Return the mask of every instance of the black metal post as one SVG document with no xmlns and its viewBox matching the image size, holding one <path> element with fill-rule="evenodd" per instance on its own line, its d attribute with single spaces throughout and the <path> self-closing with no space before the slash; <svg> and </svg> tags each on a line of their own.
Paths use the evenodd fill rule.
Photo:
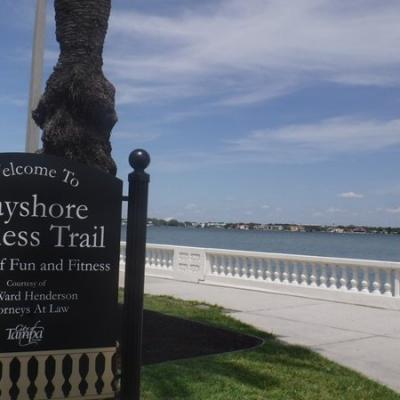
<svg viewBox="0 0 400 400">
<path fill-rule="evenodd" d="M 129 176 L 128 215 L 126 246 L 125 285 L 122 332 L 121 339 L 121 400 L 140 400 L 140 381 L 142 349 L 143 296 L 144 291 L 145 257 L 148 191 L 149 175 L 144 171 L 150 163 L 150 156 L 145 150 L 137 149 L 130 154 L 129 161 L 134 171 Z"/>
</svg>

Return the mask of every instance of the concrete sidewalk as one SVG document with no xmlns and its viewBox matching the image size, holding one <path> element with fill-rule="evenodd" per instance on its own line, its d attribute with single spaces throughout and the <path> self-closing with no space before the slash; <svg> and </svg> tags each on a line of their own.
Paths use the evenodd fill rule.
<svg viewBox="0 0 400 400">
<path fill-rule="evenodd" d="M 192 283 L 150 277 L 146 277 L 145 293 L 157 295 L 169 295 L 186 300 L 195 300 L 219 305 L 230 310 L 231 316 L 267 332 L 273 333 L 286 342 L 307 346 L 330 359 L 360 372 L 400 392 L 400 312 L 353 305 L 302 298 L 298 297 Z"/>
</svg>

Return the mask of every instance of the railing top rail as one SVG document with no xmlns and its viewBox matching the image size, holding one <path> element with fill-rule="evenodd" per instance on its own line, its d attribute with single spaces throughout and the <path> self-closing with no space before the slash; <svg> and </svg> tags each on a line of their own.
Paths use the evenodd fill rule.
<svg viewBox="0 0 400 400">
<path fill-rule="evenodd" d="M 366 259 L 346 258 L 331 257 L 293 254 L 277 253 L 236 250 L 197 247 L 189 246 L 171 245 L 147 243 L 148 248 L 155 248 L 159 249 L 172 250 L 176 248 L 187 249 L 196 249 L 196 251 L 203 251 L 210 255 L 225 255 L 262 258 L 271 259 L 278 259 L 290 261 L 315 262 L 315 263 L 330 264 L 353 266 L 359 266 L 392 269 L 400 269 L 400 262 L 393 261 L 373 260 Z"/>
<path fill-rule="evenodd" d="M 66 355 L 81 354 L 79 355 L 88 354 L 111 353 L 116 353 L 116 347 L 108 347 L 106 348 L 101 348 L 79 349 L 72 349 L 54 350 L 36 351 L 24 352 L 4 353 L 0 353 L 0 360 L 4 358 L 15 358 L 30 357 L 47 356 Z"/>
</svg>

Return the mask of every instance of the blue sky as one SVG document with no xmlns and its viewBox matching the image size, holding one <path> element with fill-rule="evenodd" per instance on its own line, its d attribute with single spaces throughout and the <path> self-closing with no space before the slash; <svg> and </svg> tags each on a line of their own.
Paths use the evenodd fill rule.
<svg viewBox="0 0 400 400">
<path fill-rule="evenodd" d="M 400 41 L 400 2 L 390 0 L 354 0 L 347 2 L 332 0 L 137 0 L 114 0 L 104 55 L 104 72 L 117 89 L 117 108 L 119 119 L 112 136 L 113 153 L 122 179 L 129 173 L 127 158 L 132 148 L 143 147 L 151 153 L 152 161 L 149 171 L 152 176 L 149 215 L 157 217 L 204 221 L 208 220 L 331 224 L 400 225 L 400 53 L 397 46 Z M 1 44 L 0 109 L 3 151 L 24 151 L 34 8 L 34 0 L 3 0 L 0 20 Z M 52 1 L 49 1 L 45 61 L 47 78 L 57 58 L 58 48 L 54 36 Z"/>
</svg>

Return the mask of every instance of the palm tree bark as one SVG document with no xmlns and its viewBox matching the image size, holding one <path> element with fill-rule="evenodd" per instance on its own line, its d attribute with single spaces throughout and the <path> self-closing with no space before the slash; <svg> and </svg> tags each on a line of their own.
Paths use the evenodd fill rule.
<svg viewBox="0 0 400 400">
<path fill-rule="evenodd" d="M 56 37 L 60 47 L 60 55 L 53 72 L 47 82 L 45 91 L 36 109 L 32 114 L 34 120 L 43 131 L 42 139 L 43 143 L 43 153 L 59 156 L 79 161 L 88 165 L 99 168 L 114 175 L 116 174 L 116 166 L 111 156 L 110 133 L 117 120 L 115 109 L 115 90 L 113 86 L 105 77 L 102 71 L 103 62 L 102 57 L 103 48 L 111 6 L 111 0 L 55 0 Z"/>
</svg>

